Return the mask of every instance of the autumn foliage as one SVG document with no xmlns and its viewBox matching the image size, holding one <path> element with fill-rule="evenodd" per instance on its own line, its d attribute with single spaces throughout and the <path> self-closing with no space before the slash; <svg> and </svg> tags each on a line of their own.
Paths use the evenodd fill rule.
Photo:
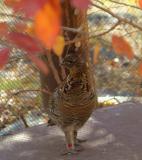
<svg viewBox="0 0 142 160">
<path fill-rule="evenodd" d="M 53 46 L 56 40 L 56 39 L 60 32 L 61 26 L 61 12 L 60 1 L 58 0 L 51 0 L 46 4 L 45 4 L 43 8 L 38 11 L 37 12 L 35 16 L 35 32 L 37 36 L 43 43 L 47 48 L 51 49 Z"/>
<path fill-rule="evenodd" d="M 8 62 L 9 54 L 9 49 L 8 48 L 4 48 L 0 50 L 0 69 L 2 69 L 4 65 Z"/>
<path fill-rule="evenodd" d="M 9 7 L 13 9 L 14 14 L 22 15 L 27 20 L 32 21 L 32 25 L 25 24 L 17 23 L 16 25 L 17 30 L 13 31 L 9 30 L 9 26 L 5 23 L 0 23 L 0 37 L 4 37 L 9 42 L 13 44 L 13 46 L 21 49 L 25 51 L 27 56 L 45 73 L 47 73 L 46 64 L 39 59 L 37 55 L 41 54 L 43 49 L 53 50 L 56 55 L 61 56 L 64 49 L 65 44 L 65 40 L 62 34 L 62 11 L 61 6 L 63 2 L 60 0 L 4 0 L 4 3 Z M 126 56 L 130 60 L 134 58 L 133 50 L 131 46 L 127 40 L 122 37 L 118 35 L 112 35 L 112 46 L 114 50 L 117 54 Z M 92 4 L 91 0 L 70 0 L 71 5 L 76 8 L 80 10 L 85 10 Z M 10 51 L 12 48 L 8 46 L 6 48 L 0 50 L 0 69 L 4 66 L 8 60 Z M 97 44 L 94 51 L 94 62 L 96 65 L 101 46 Z M 142 0 L 139 0 L 138 3 L 139 7 L 142 8 Z"/>
<path fill-rule="evenodd" d="M 132 48 L 128 42 L 122 37 L 121 36 L 113 35 L 112 38 L 112 45 L 114 50 L 117 54 L 124 55 L 129 59 L 130 59 L 130 60 L 134 58 L 134 54 Z"/>
</svg>

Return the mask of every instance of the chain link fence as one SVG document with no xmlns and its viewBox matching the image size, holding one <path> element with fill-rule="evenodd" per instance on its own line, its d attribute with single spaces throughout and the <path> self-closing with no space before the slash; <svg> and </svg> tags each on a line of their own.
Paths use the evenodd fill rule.
<svg viewBox="0 0 142 160">
<path fill-rule="evenodd" d="M 41 110 L 41 96 L 39 91 L 40 85 L 40 80 L 39 73 L 32 63 L 23 57 L 19 57 L 18 51 L 13 51 L 12 55 L 10 58 L 8 63 L 3 70 L 0 71 L 0 136 L 7 134 L 9 134 L 9 131 L 16 130 L 20 128 L 26 127 L 30 127 L 36 125 L 41 124 L 46 122 L 45 116 L 43 114 Z"/>
<path fill-rule="evenodd" d="M 0 70 L 0 136 L 8 135 L 17 130 L 27 127 L 29 127 L 45 123 L 47 122 L 47 115 L 43 112 L 41 107 L 42 101 L 39 89 L 41 86 L 40 79 L 40 75 L 38 70 L 24 55 L 22 51 L 17 49 L 13 49 L 10 57 L 9 61 L 3 70 Z M 108 94 L 108 88 L 111 89 L 111 94 L 114 90 L 113 96 L 119 93 L 117 92 L 121 90 L 127 94 L 131 92 L 131 97 L 136 90 L 140 88 L 141 80 L 137 76 L 137 81 L 133 79 L 133 75 L 128 75 L 129 71 L 133 70 L 137 66 L 135 62 L 130 63 L 127 59 L 119 57 L 122 61 L 118 64 L 118 56 L 113 53 L 111 45 L 108 42 L 112 34 L 113 33 L 122 34 L 130 39 L 133 45 L 136 52 L 140 48 L 139 45 L 141 41 L 141 35 L 138 34 L 137 30 L 129 25 L 125 25 L 122 23 L 114 30 L 108 34 L 103 34 L 103 39 L 96 35 L 107 32 L 116 22 L 118 19 L 113 17 L 109 14 L 97 8 L 94 9 L 90 9 L 88 14 L 89 30 L 92 36 L 91 43 L 94 47 L 98 41 L 102 46 L 99 62 L 95 68 L 97 79 L 99 91 Z M 125 18 L 131 22 L 141 24 L 140 20 L 142 15 L 138 9 L 135 13 L 131 11 L 131 7 L 122 5 L 123 4 L 110 3 L 102 7 L 108 9 L 108 8 L 115 12 L 119 17 Z M 0 22 L 7 22 L 11 26 L 15 25 L 20 19 L 8 16 L 13 12 L 4 6 L 3 1 L 0 1 Z M 117 76 L 120 74 L 125 76 Z M 0 44 L 0 48 L 2 47 Z"/>
<path fill-rule="evenodd" d="M 46 115 L 42 112 L 41 105 L 40 84 L 40 76 L 39 71 L 24 54 L 21 50 L 16 49 L 12 49 L 9 60 L 6 66 L 1 70 L 0 71 L 0 136 L 8 135 L 12 133 L 14 131 L 27 127 L 29 127 L 41 124 L 46 123 Z M 0 4 L 0 23 L 5 22 L 9 24 L 9 26 L 13 26 L 14 25 L 18 22 L 16 18 L 8 16 L 11 14 L 11 10 L 4 6 L 3 1 L 1 1 Z M 0 44 L 0 48 L 4 47 Z"/>
</svg>

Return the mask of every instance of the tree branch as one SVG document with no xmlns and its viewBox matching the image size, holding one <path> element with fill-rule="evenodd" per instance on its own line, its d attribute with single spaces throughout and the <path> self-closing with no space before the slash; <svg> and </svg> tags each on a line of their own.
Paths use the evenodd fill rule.
<svg viewBox="0 0 142 160">
<path fill-rule="evenodd" d="M 47 89 L 32 89 L 34 90 L 30 89 L 28 90 L 20 90 L 14 93 L 12 93 L 13 96 L 26 92 L 43 92 L 48 94 L 51 95 L 51 91 L 50 93 Z"/>
<path fill-rule="evenodd" d="M 120 21 L 124 23 L 128 24 L 140 30 L 141 31 L 142 31 L 142 27 L 138 25 L 127 19 L 121 17 L 117 15 L 108 9 L 106 8 L 104 8 L 96 4 L 92 4 L 93 6 L 100 9 L 109 14 L 115 18 L 119 20 L 117 21 Z"/>
<path fill-rule="evenodd" d="M 113 3 L 114 3 L 122 5 L 129 7 L 131 7 L 139 10 L 142 11 L 141 8 L 138 7 L 133 5 L 128 4 L 123 2 L 119 2 L 112 0 L 107 0 Z"/>
<path fill-rule="evenodd" d="M 36 90 L 33 89 L 29 90 L 31 89 L 27 90 L 20 90 L 16 92 L 10 94 L 10 96 L 6 102 L 5 105 L 6 107 L 9 101 L 13 96 L 17 96 L 19 94 L 26 92 L 43 92 L 49 95 L 51 95 L 51 91 L 50 93 L 47 89 L 34 89 Z"/>
<path fill-rule="evenodd" d="M 48 53 L 46 54 L 48 59 L 49 65 L 51 69 L 55 79 L 58 85 L 59 84 L 61 83 L 61 79 L 60 78 L 57 70 L 53 62 L 51 55 L 51 53 Z"/>
<path fill-rule="evenodd" d="M 118 22 L 114 24 L 111 28 L 106 31 L 103 32 L 95 35 L 91 35 L 90 34 L 89 39 L 91 38 L 95 38 L 93 37 L 97 38 L 96 37 L 104 36 L 104 35 L 109 33 L 117 27 L 117 26 L 122 22 L 118 20 Z M 67 41 L 66 42 L 66 43 L 64 44 L 69 45 L 73 43 L 75 43 L 81 40 L 81 38 L 75 38 L 75 39 Z M 84 37 L 83 38 L 84 40 Z"/>
<path fill-rule="evenodd" d="M 98 37 L 98 36 L 102 36 L 109 33 L 117 27 L 121 22 L 119 21 L 116 23 L 109 29 L 108 30 L 98 34 L 89 36 L 89 38 Z"/>
</svg>

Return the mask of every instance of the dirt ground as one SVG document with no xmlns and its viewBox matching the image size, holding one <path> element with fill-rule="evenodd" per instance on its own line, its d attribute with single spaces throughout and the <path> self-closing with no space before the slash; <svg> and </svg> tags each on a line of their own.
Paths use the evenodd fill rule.
<svg viewBox="0 0 142 160">
<path fill-rule="evenodd" d="M 62 133 L 56 126 L 52 127 L 48 127 L 45 125 L 38 126 L 26 129 L 10 136 L 8 136 L 0 140 L 0 160 L 142 160 L 142 104 L 125 103 L 115 107 L 111 107 L 95 111 L 84 127 L 80 131 L 79 137 L 88 139 L 83 145 L 84 151 L 76 155 L 70 156 L 61 156 L 61 154 L 65 148 L 65 144 L 64 137 Z"/>
</svg>

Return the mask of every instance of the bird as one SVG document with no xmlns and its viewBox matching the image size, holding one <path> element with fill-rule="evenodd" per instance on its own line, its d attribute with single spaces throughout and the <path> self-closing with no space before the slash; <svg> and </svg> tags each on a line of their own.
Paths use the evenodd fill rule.
<svg viewBox="0 0 142 160">
<path fill-rule="evenodd" d="M 82 149 L 77 149 L 80 148 L 78 142 L 83 142 L 83 140 L 81 140 L 77 139 L 77 135 L 78 131 L 85 123 L 88 120 L 92 113 L 94 109 L 96 102 L 96 95 L 94 89 L 94 87 L 90 81 L 91 81 L 91 77 L 89 74 L 89 68 L 86 62 L 81 59 L 80 57 L 73 54 L 68 54 L 63 58 L 62 65 L 67 69 L 68 73 L 67 77 L 65 78 L 61 84 L 57 87 L 53 93 L 49 98 L 47 110 L 48 115 L 50 120 L 60 128 L 63 132 L 65 136 L 67 152 L 64 154 L 72 154 L 77 153 Z"/>
</svg>

